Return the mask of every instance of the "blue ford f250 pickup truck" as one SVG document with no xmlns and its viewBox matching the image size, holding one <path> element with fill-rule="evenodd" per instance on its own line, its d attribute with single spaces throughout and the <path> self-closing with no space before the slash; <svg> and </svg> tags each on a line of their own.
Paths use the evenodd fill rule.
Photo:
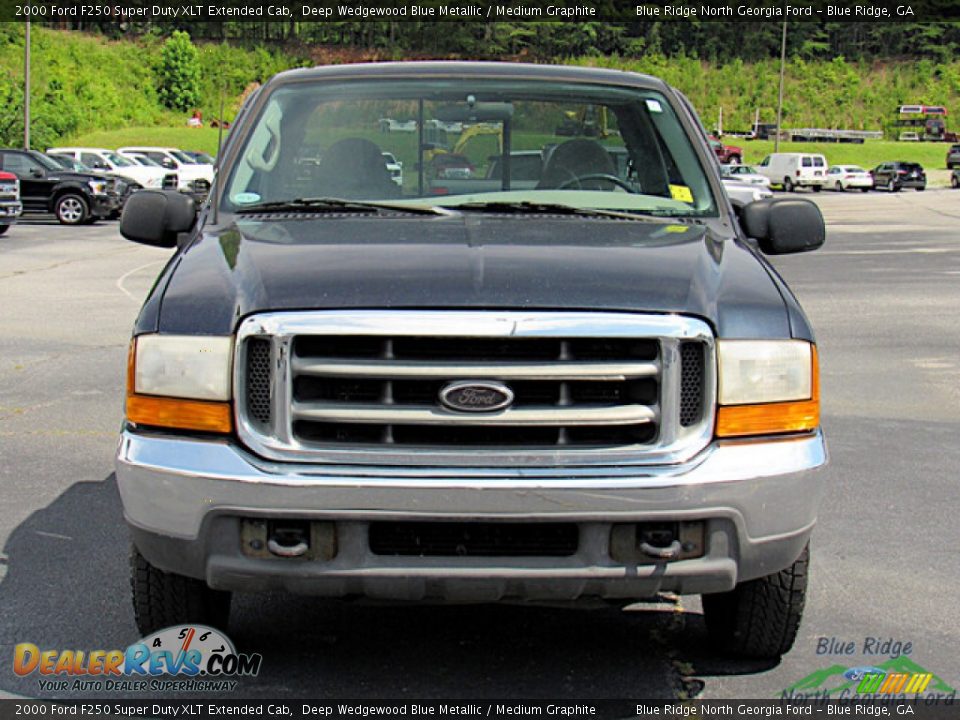
<svg viewBox="0 0 960 720">
<path fill-rule="evenodd" d="M 797 198 L 753 202 L 734 216 L 703 129 L 685 97 L 655 78 L 610 70 L 489 63 L 404 63 L 330 67 L 282 72 L 248 99 L 222 152 L 215 184 L 203 208 L 179 193 L 142 190 L 127 203 L 120 230 L 130 240 L 177 249 L 140 312 L 129 354 L 125 421 L 117 459 L 117 479 L 133 540 L 132 585 L 137 622 L 144 633 L 186 621 L 225 626 L 232 592 L 274 589 L 325 596 L 460 602 L 585 600 L 629 604 L 664 591 L 701 595 L 709 633 L 732 653 L 774 658 L 791 648 L 800 622 L 807 582 L 808 544 L 822 491 L 826 453 L 819 420 L 818 359 L 813 333 L 795 297 L 762 255 L 815 250 L 825 239 L 823 219 L 815 205 Z M 450 191 L 431 181 L 431 160 L 451 148 L 426 138 L 430 127 L 467 128 L 483 124 L 485 143 L 462 149 L 476 171 Z M 589 137 L 554 134 L 569 114 L 607 117 Z M 511 160 L 530 151 L 541 153 L 540 173 L 512 184 Z M 406 166 L 402 185 L 390 179 L 384 152 Z M 403 119 L 407 132 L 380 133 L 382 117 Z M 487 181 L 493 152 L 500 183 Z"/>
</svg>

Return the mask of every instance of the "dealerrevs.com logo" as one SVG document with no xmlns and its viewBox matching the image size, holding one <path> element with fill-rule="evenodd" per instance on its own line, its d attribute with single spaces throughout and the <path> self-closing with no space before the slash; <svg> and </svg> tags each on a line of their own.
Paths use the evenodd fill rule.
<svg viewBox="0 0 960 720">
<path fill-rule="evenodd" d="M 170 627 L 148 636 L 122 650 L 74 650 L 42 649 L 30 642 L 15 645 L 13 671 L 20 676 L 38 675 L 39 690 L 44 691 L 195 691 L 209 692 L 235 690 L 238 681 L 233 678 L 257 676 L 262 662 L 262 655 L 238 653 L 228 637 L 216 629 L 200 625 Z"/>
</svg>

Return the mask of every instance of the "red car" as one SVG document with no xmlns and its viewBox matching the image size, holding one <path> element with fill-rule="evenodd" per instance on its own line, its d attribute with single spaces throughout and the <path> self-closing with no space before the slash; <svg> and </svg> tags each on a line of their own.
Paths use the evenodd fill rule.
<svg viewBox="0 0 960 720">
<path fill-rule="evenodd" d="M 439 179 L 470 179 L 473 175 L 475 168 L 468 158 L 461 154 L 447 153 L 442 153 L 434 157 L 431 164 L 435 173 L 435 177 Z"/>
<path fill-rule="evenodd" d="M 742 148 L 735 146 L 727 146 L 721 143 L 717 138 L 710 136 L 709 139 L 710 144 L 721 164 L 727 164 L 736 165 L 742 163 L 743 153 Z"/>
<path fill-rule="evenodd" d="M 8 172 L 0 171 L 0 235 L 6 233 L 12 224 L 16 222 L 22 211 L 22 204 L 20 198 L 20 188 L 17 176 Z"/>
</svg>

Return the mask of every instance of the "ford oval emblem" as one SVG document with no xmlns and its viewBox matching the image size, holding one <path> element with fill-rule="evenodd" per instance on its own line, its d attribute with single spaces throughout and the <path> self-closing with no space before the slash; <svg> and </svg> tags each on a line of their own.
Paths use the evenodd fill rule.
<svg viewBox="0 0 960 720">
<path fill-rule="evenodd" d="M 514 399 L 514 393 L 509 387 L 499 382 L 477 381 L 459 381 L 447 385 L 439 392 L 439 398 L 442 405 L 451 410 L 462 412 L 491 412 L 503 409 L 511 405 Z"/>
</svg>

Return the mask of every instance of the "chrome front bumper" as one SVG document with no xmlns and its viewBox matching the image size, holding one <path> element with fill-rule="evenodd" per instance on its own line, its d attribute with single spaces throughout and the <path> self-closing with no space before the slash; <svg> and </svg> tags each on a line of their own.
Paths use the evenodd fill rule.
<svg viewBox="0 0 960 720">
<path fill-rule="evenodd" d="M 264 462 L 230 442 L 196 440 L 127 432 L 122 435 L 117 461 L 117 477 L 125 513 L 139 550 L 151 563 L 167 571 L 204 579 L 214 588 L 240 590 L 284 588 L 295 592 L 335 596 L 356 594 L 399 599 L 495 600 L 510 597 L 551 600 L 582 597 L 638 598 L 666 590 L 682 593 L 718 592 L 788 566 L 797 557 L 810 536 L 824 487 L 825 444 L 820 433 L 800 437 L 713 443 L 690 462 L 681 465 L 648 467 L 486 469 L 322 466 Z M 580 546 L 575 556 L 559 558 L 398 557 L 373 555 L 367 543 L 366 524 L 373 520 L 520 521 L 576 522 L 580 528 Z M 250 558 L 240 552 L 239 518 L 286 518 L 329 520 L 337 524 L 338 552 L 332 560 L 311 562 Z M 706 521 L 706 555 L 695 559 L 625 566 L 609 558 L 609 535 L 613 523 L 698 520 Z"/>
</svg>

